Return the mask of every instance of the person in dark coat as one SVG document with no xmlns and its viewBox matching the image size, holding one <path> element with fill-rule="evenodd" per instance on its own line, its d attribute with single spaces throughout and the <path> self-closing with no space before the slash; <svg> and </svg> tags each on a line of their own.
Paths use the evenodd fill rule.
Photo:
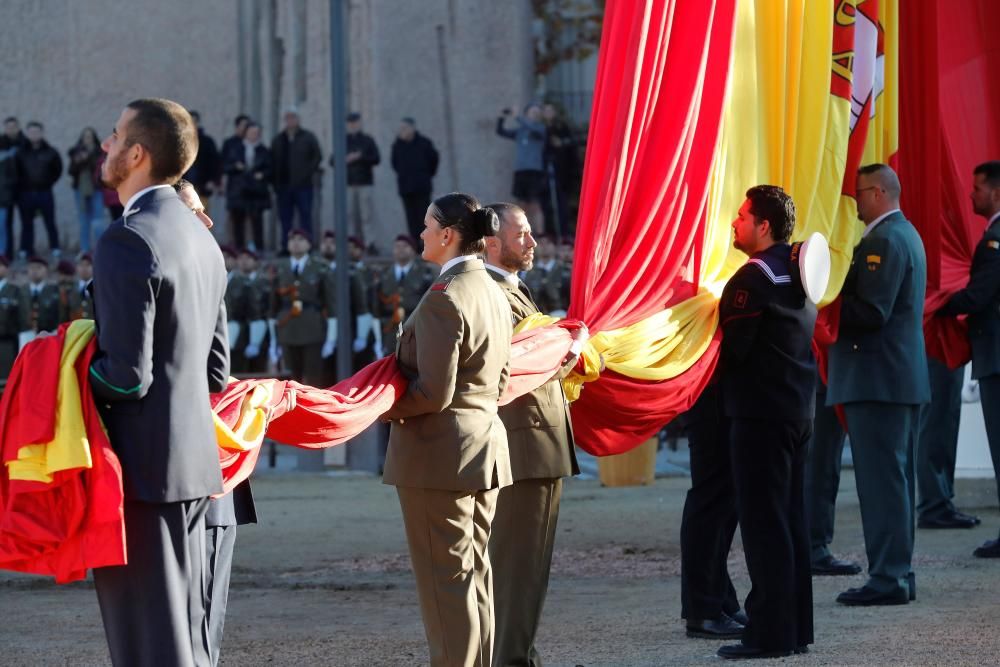
<svg viewBox="0 0 1000 667">
<path fill-rule="evenodd" d="M 203 205 L 207 208 L 209 199 L 218 189 L 222 175 L 222 165 L 219 151 L 213 138 L 206 133 L 200 125 L 200 113 L 192 110 L 190 114 L 198 126 L 198 151 L 196 159 L 190 168 L 184 175 L 184 179 L 191 183 L 202 200 Z"/>
<path fill-rule="evenodd" d="M 63 164 L 59 153 L 45 141 L 43 124 L 33 120 L 26 125 L 28 142 L 16 154 L 18 205 L 22 228 L 20 254 L 25 257 L 34 253 L 34 231 L 33 222 L 36 215 L 41 214 L 46 230 L 50 248 L 58 257 L 60 247 L 55 218 L 55 204 L 52 188 L 62 174 Z"/>
<path fill-rule="evenodd" d="M 246 128 L 244 138 L 238 143 L 228 143 L 223 157 L 226 180 L 226 197 L 231 225 L 231 240 L 235 246 L 241 248 L 246 245 L 245 223 L 249 220 L 253 240 L 249 247 L 255 251 L 263 248 L 263 213 L 271 206 L 269 185 L 272 175 L 271 151 L 260 142 L 261 126 L 251 121 Z"/>
<path fill-rule="evenodd" d="M 16 117 L 10 116 L 4 120 L 4 131 L 0 138 L 0 206 L 4 209 L 0 214 L 0 247 L 0 251 L 8 258 L 12 257 L 14 251 L 13 232 L 15 205 L 17 201 L 17 170 L 15 158 L 17 151 L 25 147 L 28 142 L 20 128 L 19 122 Z"/>
<path fill-rule="evenodd" d="M 314 134 L 301 127 L 299 113 L 294 109 L 287 109 L 284 115 L 285 128 L 275 136 L 271 143 L 272 163 L 272 178 L 277 198 L 278 214 L 282 230 L 281 239 L 286 240 L 293 227 L 306 229 L 312 237 L 313 227 L 312 216 L 314 193 L 314 180 L 322 159 L 321 148 Z"/>
<path fill-rule="evenodd" d="M 382 161 L 377 145 L 371 136 L 363 132 L 361 115 L 355 111 L 347 115 L 347 135 L 346 156 L 347 170 L 346 177 L 348 193 L 348 219 L 353 228 L 354 233 L 369 249 L 374 250 L 373 245 L 375 234 L 372 227 L 374 220 L 372 192 L 374 180 L 373 168 Z M 334 159 L 331 155 L 330 166 L 334 167 Z"/>
<path fill-rule="evenodd" d="M 432 141 L 416 130 L 415 121 L 407 116 L 401 120 L 398 133 L 391 150 L 391 165 L 397 176 L 398 191 L 402 202 L 406 217 L 409 235 L 413 238 L 418 238 L 423 230 L 423 220 L 430 201 L 433 188 L 432 179 L 436 175 L 439 163 L 439 155 Z"/>
</svg>

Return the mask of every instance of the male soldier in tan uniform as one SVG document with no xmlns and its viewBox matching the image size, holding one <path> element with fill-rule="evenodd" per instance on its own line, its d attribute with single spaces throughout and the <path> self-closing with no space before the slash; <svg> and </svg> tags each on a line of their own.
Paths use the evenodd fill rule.
<svg viewBox="0 0 1000 667">
<path fill-rule="evenodd" d="M 500 490 L 489 547 L 495 575 L 496 636 L 493 665 L 542 665 L 534 643 L 547 589 L 562 487 L 562 477 L 579 473 L 574 448 L 568 405 L 560 381 L 562 373 L 534 391 L 499 409 L 499 414 L 507 430 L 510 458 L 514 484 Z M 535 244 L 524 210 L 513 204 L 490 204 L 501 220 L 500 233 L 486 240 L 486 265 L 489 275 L 500 285 L 511 307 L 513 325 L 539 311 L 528 288 L 518 278 L 518 272 L 531 269 Z M 569 369 L 576 360 L 574 356 L 567 360 Z"/>
<path fill-rule="evenodd" d="M 416 307 L 423 295 L 433 282 L 434 273 L 427 264 L 416 258 L 417 244 L 413 237 L 402 234 L 395 238 L 392 251 L 394 263 L 382 270 L 376 293 L 376 314 L 380 319 L 382 327 L 384 345 L 391 345 L 395 343 L 396 332 L 399 326 Z"/>
<path fill-rule="evenodd" d="M 37 333 L 42 331 L 53 332 L 57 329 L 60 323 L 60 295 L 59 288 L 48 281 L 48 262 L 41 257 L 31 257 L 27 269 L 29 282 L 24 288 L 24 307 L 27 314 L 28 329 Z"/>
<path fill-rule="evenodd" d="M 565 289 L 563 283 L 566 278 L 565 268 L 557 255 L 557 247 L 551 237 L 547 235 L 541 235 L 537 240 L 536 250 L 537 260 L 530 269 L 525 272 L 524 281 L 531 292 L 534 300 L 540 312 L 548 314 L 552 313 L 561 316 L 565 315 L 569 300 L 563 298 L 564 293 L 568 294 L 568 289 Z"/>
<path fill-rule="evenodd" d="M 311 238 L 305 230 L 297 227 L 289 232 L 287 245 L 290 256 L 278 263 L 272 306 L 272 312 L 276 320 L 277 343 L 281 346 L 286 367 L 294 380 L 313 386 L 322 386 L 323 359 L 332 354 L 336 344 L 336 322 L 326 318 L 330 305 L 327 290 L 327 267 L 324 261 L 310 258 Z"/>
<path fill-rule="evenodd" d="M 0 378 L 6 378 L 18 353 L 18 337 L 20 333 L 28 328 L 29 324 L 24 315 L 24 295 L 21 288 L 8 280 L 9 260 L 4 256 L 0 256 Z"/>
</svg>

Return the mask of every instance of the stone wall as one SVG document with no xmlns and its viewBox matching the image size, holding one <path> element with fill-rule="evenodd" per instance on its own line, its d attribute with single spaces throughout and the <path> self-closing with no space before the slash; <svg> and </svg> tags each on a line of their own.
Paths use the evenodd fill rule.
<svg viewBox="0 0 1000 667">
<path fill-rule="evenodd" d="M 94 126 L 102 137 L 109 131 L 125 102 L 141 96 L 169 97 L 201 112 L 203 125 L 219 144 L 231 131 L 231 119 L 250 103 L 248 72 L 257 72 L 260 117 L 267 138 L 275 133 L 275 111 L 296 103 L 305 126 L 316 133 L 326 154 L 332 150 L 328 2 L 324 0 L 87 0 L 4 0 L 0 34 L 0 115 L 44 122 L 48 140 L 64 155 L 84 126 Z M 533 88 L 531 14 L 528 0 L 349 0 L 349 108 L 363 113 L 366 131 L 374 136 L 384 157 L 376 172 L 375 210 L 381 237 L 388 238 L 406 229 L 388 153 L 401 116 L 412 116 L 438 147 L 442 157 L 435 193 L 466 190 L 486 200 L 509 197 L 513 144 L 494 135 L 495 118 L 501 108 L 526 103 Z M 76 246 L 76 213 L 68 177 L 57 185 L 57 218 L 68 249 Z M 332 180 L 328 168 L 322 178 L 320 225 L 331 229 Z M 247 29 L 247 18 L 254 10 L 261 16 L 257 32 Z M 219 220 L 224 216 L 224 202 L 217 197 L 211 212 Z M 272 76 L 274 63 L 281 66 L 280 82 Z M 260 58 L 257 71 L 251 67 L 254 49 Z"/>
</svg>

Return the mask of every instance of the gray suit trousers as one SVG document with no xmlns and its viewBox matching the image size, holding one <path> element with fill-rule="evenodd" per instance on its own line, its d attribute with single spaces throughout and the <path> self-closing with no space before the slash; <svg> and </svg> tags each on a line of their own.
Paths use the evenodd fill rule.
<svg viewBox="0 0 1000 667">
<path fill-rule="evenodd" d="M 124 509 L 128 565 L 94 569 L 94 579 L 112 662 L 116 666 L 206 667 L 210 665 L 208 629 L 206 614 L 206 555 L 204 514 L 209 501 L 205 499 L 162 504 L 126 501 Z"/>
</svg>

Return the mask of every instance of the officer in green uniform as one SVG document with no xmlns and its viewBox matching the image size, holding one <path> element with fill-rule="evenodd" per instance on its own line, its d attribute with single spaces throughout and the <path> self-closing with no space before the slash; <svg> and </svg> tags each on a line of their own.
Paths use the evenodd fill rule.
<svg viewBox="0 0 1000 667">
<path fill-rule="evenodd" d="M 58 261 L 56 272 L 57 280 L 56 284 L 59 294 L 60 315 L 59 319 L 61 324 L 80 318 L 80 294 L 77 288 L 76 271 L 75 265 L 68 258 Z"/>
<path fill-rule="evenodd" d="M 79 307 L 79 317 L 83 319 L 94 319 L 93 299 L 90 289 L 90 285 L 93 275 L 93 259 L 91 253 L 84 253 L 79 258 L 76 269 L 77 273 L 76 292 L 79 297 L 78 305 Z"/>
<path fill-rule="evenodd" d="M 24 294 L 22 289 L 8 280 L 9 260 L 4 256 L 0 256 L 0 377 L 7 378 L 18 352 L 18 337 L 20 333 L 28 328 L 29 324 L 24 315 L 26 310 L 21 306 L 24 302 Z"/>
<path fill-rule="evenodd" d="M 400 324 L 414 311 L 423 295 L 433 282 L 435 274 L 427 264 L 416 257 L 417 251 L 417 242 L 410 236 L 402 234 L 396 237 L 392 247 L 393 263 L 382 270 L 377 282 L 374 312 L 380 321 L 383 344 L 386 348 L 394 346 L 396 334 Z"/>
<path fill-rule="evenodd" d="M 254 250 L 244 248 L 239 251 L 237 262 L 238 270 L 245 280 L 246 300 L 246 310 L 248 321 L 247 345 L 240 351 L 245 362 L 245 371 L 259 376 L 267 372 L 270 335 L 267 319 L 273 287 L 267 272 L 259 270 L 259 257 Z"/>
<path fill-rule="evenodd" d="M 354 372 L 373 360 L 370 339 L 373 319 L 369 310 L 365 286 L 358 271 L 356 262 L 352 261 L 349 265 L 350 319 L 351 326 L 353 363 Z M 324 233 L 320 246 L 321 256 L 328 264 L 326 291 L 327 297 L 327 317 L 333 319 L 340 315 L 337 308 L 336 245 L 335 234 L 329 230 Z M 334 385 L 341 378 L 337 378 L 337 363 L 336 346 L 324 350 L 324 386 Z"/>
<path fill-rule="evenodd" d="M 244 353 L 250 342 L 250 323 L 259 319 L 258 303 L 249 278 L 239 269 L 236 249 L 223 245 L 222 250 L 227 266 L 228 280 L 225 298 L 229 331 L 231 374 L 248 373 L 249 365 Z"/>
<path fill-rule="evenodd" d="M 58 329 L 61 320 L 60 292 L 58 287 L 48 281 L 49 268 L 46 260 L 40 257 L 35 256 L 29 259 L 27 272 L 29 283 L 23 287 L 27 315 L 28 329 L 35 332 L 52 332 Z"/>
<path fill-rule="evenodd" d="M 577 356 L 571 355 L 564 365 L 565 371 L 535 390 L 498 409 L 499 415 L 506 428 L 513 484 L 500 489 L 489 542 L 490 556 L 494 570 L 495 620 L 494 665 L 540 665 L 541 661 L 535 640 L 547 589 L 562 490 L 562 478 L 579 474 L 568 407 L 560 380 L 576 362 Z M 513 326 L 539 310 L 518 279 L 518 272 L 531 268 L 535 243 L 524 211 L 511 203 L 489 204 L 500 218 L 500 231 L 486 239 L 486 271 L 501 288 L 511 309 Z"/>
<path fill-rule="evenodd" d="M 524 281 L 531 293 L 541 312 L 549 314 L 564 315 L 568 306 L 568 273 L 566 268 L 557 256 L 557 248 L 551 236 L 541 235 L 537 238 L 536 259 L 532 269 L 525 273 Z"/>
<path fill-rule="evenodd" d="M 970 279 L 966 288 L 954 294 L 937 314 L 943 316 L 968 314 L 968 333 L 972 351 L 972 376 L 979 381 L 980 397 L 989 444 L 1000 493 L 1000 161 L 991 161 L 978 165 L 974 171 L 974 188 L 971 196 L 975 213 L 987 219 L 988 225 L 975 250 L 970 272 Z M 975 557 L 1000 558 L 1000 538 L 988 541 L 974 551 Z"/>
<path fill-rule="evenodd" d="M 911 564 L 914 544 L 914 454 L 920 406 L 931 400 L 922 325 L 926 280 L 926 259 L 920 236 L 899 209 L 900 184 L 894 171 L 884 164 L 862 166 L 857 175 L 856 195 L 859 217 L 867 225 L 854 254 L 841 294 L 841 311 L 838 338 L 830 350 L 827 405 L 843 405 L 851 443 L 870 577 L 864 586 L 843 591 L 836 600 L 846 605 L 882 605 L 905 604 L 916 596 Z"/>
<path fill-rule="evenodd" d="M 287 245 L 289 257 L 282 259 L 277 265 L 271 312 L 276 322 L 277 345 L 280 345 L 285 365 L 294 380 L 313 386 L 323 386 L 323 359 L 332 355 L 336 342 L 336 322 L 326 314 L 331 311 L 328 290 L 328 268 L 325 262 L 310 256 L 311 238 L 307 230 L 296 228 L 289 231 Z"/>
</svg>

